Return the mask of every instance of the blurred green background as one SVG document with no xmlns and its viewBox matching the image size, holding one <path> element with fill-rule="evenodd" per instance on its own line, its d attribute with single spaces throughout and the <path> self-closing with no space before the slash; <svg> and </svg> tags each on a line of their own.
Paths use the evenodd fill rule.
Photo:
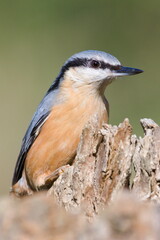
<svg viewBox="0 0 160 240">
<path fill-rule="evenodd" d="M 0 104 L 1 113 L 0 136 L 0 194 L 8 194 L 14 167 L 20 148 L 21 142 L 27 127 L 36 108 L 51 83 L 57 75 L 63 62 L 74 53 L 84 50 L 91 49 L 102 50 L 110 53 L 117 57 L 125 66 L 140 68 L 145 71 L 143 74 L 117 80 L 107 88 L 106 93 L 108 99 L 110 103 L 110 124 L 118 124 L 128 117 L 133 127 L 133 132 L 138 135 L 143 135 L 139 122 L 140 118 L 151 118 L 160 124 L 159 107 L 159 95 L 160 83 L 159 79 L 160 33 L 160 0 L 149 1 L 145 0 L 120 0 L 91 0 L 76 0 L 61 1 L 55 0 L 9 0 L 4 1 L 0 0 L 0 79 L 1 83 L 0 92 L 1 99 Z"/>
</svg>

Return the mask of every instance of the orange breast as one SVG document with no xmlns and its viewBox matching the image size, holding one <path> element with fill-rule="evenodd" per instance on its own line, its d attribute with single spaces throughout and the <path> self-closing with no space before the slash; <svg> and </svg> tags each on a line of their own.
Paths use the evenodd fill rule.
<svg viewBox="0 0 160 240">
<path fill-rule="evenodd" d="M 27 178 L 32 186 L 43 185 L 44 178 L 50 174 L 55 170 L 61 166 L 66 164 L 74 157 L 80 138 L 81 133 L 84 126 L 94 113 L 100 112 L 101 116 L 101 123 L 109 121 L 104 103 L 100 105 L 94 103 L 95 100 L 94 97 L 87 97 L 86 100 L 82 97 L 78 95 L 71 92 L 72 97 L 63 103 L 53 107 L 49 117 L 42 127 L 40 133 L 36 139 L 28 152 L 25 164 L 25 169 Z"/>
</svg>

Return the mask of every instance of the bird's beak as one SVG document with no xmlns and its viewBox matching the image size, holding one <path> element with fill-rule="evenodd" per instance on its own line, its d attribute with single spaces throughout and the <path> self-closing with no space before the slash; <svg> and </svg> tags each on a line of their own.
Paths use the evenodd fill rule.
<svg viewBox="0 0 160 240">
<path fill-rule="evenodd" d="M 113 71 L 113 74 L 115 77 L 129 75 L 133 75 L 138 74 L 143 72 L 143 70 L 138 69 L 134 68 L 126 67 L 121 66 L 119 69 Z"/>
</svg>

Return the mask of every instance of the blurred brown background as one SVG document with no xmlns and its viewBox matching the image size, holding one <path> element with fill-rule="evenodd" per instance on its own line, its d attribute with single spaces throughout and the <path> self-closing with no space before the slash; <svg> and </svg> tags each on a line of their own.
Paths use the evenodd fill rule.
<svg viewBox="0 0 160 240">
<path fill-rule="evenodd" d="M 136 135 L 143 135 L 139 122 L 140 118 L 148 117 L 160 124 L 159 111 L 159 91 L 160 87 L 159 74 L 159 62 L 160 50 L 159 46 L 160 38 L 160 1 L 135 0 L 131 1 L 125 0 L 102 0 L 96 1 L 76 0 L 61 1 L 55 0 L 24 0 L 4 1 L 0 0 L 0 77 L 1 83 L 0 94 L 1 98 L 0 105 L 1 110 L 0 139 L 0 194 L 8 194 L 10 184 L 14 167 L 20 148 L 21 142 L 27 127 L 36 108 L 51 83 L 57 75 L 63 62 L 74 53 L 84 50 L 93 49 L 106 51 L 114 55 L 121 61 L 123 65 L 140 68 L 145 71 L 143 74 L 118 80 L 108 87 L 106 94 L 110 104 L 110 124 L 116 124 L 122 122 L 124 118 L 128 117 L 134 128 L 133 130 Z"/>
</svg>

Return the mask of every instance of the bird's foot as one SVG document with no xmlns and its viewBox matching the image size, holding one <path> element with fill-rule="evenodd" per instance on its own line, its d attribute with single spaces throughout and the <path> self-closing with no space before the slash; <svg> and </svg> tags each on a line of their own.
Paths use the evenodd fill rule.
<svg viewBox="0 0 160 240">
<path fill-rule="evenodd" d="M 65 171 L 65 169 L 69 167 L 71 165 L 65 165 L 63 166 L 62 166 L 57 169 L 49 175 L 46 177 L 45 178 L 45 184 L 43 185 L 47 186 L 52 185 L 55 180 Z"/>
</svg>

